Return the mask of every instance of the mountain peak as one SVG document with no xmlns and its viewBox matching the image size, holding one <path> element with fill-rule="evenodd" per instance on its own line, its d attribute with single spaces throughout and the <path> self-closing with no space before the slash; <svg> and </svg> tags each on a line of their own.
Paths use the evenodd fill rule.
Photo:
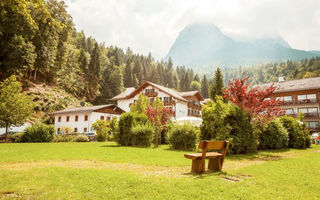
<svg viewBox="0 0 320 200">
<path fill-rule="evenodd" d="M 278 36 L 276 37 L 265 38 L 254 40 L 252 39 L 248 41 L 236 41 L 224 34 L 218 27 L 213 24 L 191 24 L 184 28 L 179 35 L 167 54 L 166 59 L 171 57 L 175 65 L 183 65 L 204 71 L 203 66 L 212 67 L 212 66 L 231 67 L 262 64 L 268 62 L 277 62 L 287 60 L 295 61 L 313 57 L 317 55 L 316 53 L 294 49 L 292 49 L 288 43 L 282 38 Z"/>
</svg>

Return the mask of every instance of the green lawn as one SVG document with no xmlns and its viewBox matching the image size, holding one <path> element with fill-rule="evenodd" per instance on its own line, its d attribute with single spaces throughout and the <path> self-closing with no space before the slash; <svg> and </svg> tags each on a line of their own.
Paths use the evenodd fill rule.
<svg viewBox="0 0 320 200">
<path fill-rule="evenodd" d="M 191 161 L 183 157 L 184 151 L 170 151 L 166 145 L 156 149 L 147 148 L 118 147 L 113 143 L 108 143 L 58 143 L 36 144 L 0 144 L 0 199 L 131 199 L 320 199 L 319 179 L 320 175 L 320 145 L 306 150 L 295 150 L 289 149 L 278 151 L 262 151 L 256 154 L 228 156 L 222 172 L 208 173 L 197 175 L 190 173 Z"/>
</svg>

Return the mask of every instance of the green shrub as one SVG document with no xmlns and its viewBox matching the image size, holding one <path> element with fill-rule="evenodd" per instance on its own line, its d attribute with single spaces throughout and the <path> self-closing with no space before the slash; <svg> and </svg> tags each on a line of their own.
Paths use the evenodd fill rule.
<svg viewBox="0 0 320 200">
<path fill-rule="evenodd" d="M 72 142 L 89 142 L 90 141 L 88 137 L 83 135 L 76 135 L 78 136 L 74 136 L 72 140 Z"/>
<path fill-rule="evenodd" d="M 258 138 L 253 129 L 253 126 L 251 122 L 251 115 L 247 112 L 234 105 L 232 105 L 228 114 L 225 119 L 225 126 L 229 128 L 229 132 L 227 131 L 223 132 L 219 132 L 217 135 L 216 140 L 229 140 L 229 148 L 228 153 L 245 153 L 256 152 L 257 150 Z"/>
<path fill-rule="evenodd" d="M 172 149 L 176 149 L 187 150 L 194 149 L 197 139 L 197 128 L 189 124 L 184 124 L 182 125 L 173 125 L 168 132 L 168 141 Z"/>
<path fill-rule="evenodd" d="M 280 120 L 287 131 L 289 136 L 289 147 L 299 149 L 303 149 L 307 148 L 311 146 L 311 139 L 309 135 L 309 131 L 306 129 L 305 124 L 300 124 L 295 118 L 288 116 L 284 116 L 280 118 Z"/>
<path fill-rule="evenodd" d="M 285 129 L 279 119 L 274 119 L 263 126 L 262 130 L 259 136 L 260 143 L 259 144 L 259 149 L 277 149 L 286 148 L 288 147 L 289 139 L 287 130 Z"/>
<path fill-rule="evenodd" d="M 132 132 L 132 128 L 138 125 L 144 125 L 149 123 L 148 118 L 145 114 L 140 114 L 133 112 L 128 112 L 122 114 L 119 121 L 119 132 L 116 138 L 117 143 L 120 145 L 128 146 L 132 146 L 134 145 L 134 141 L 136 141 Z"/>
<path fill-rule="evenodd" d="M 200 128 L 201 132 L 200 137 L 201 140 L 229 140 L 229 153 L 244 153 L 255 152 L 257 149 L 257 136 L 254 132 L 250 114 L 236 106 L 230 103 L 225 103 L 221 97 L 217 96 L 216 101 L 209 101 L 202 109 L 202 117 L 203 121 Z"/>
<path fill-rule="evenodd" d="M 58 135 L 60 136 L 56 136 L 52 141 L 53 142 L 59 143 L 60 142 L 71 142 L 72 141 L 74 137 L 70 135 Z"/>
<path fill-rule="evenodd" d="M 98 142 L 102 142 L 106 141 L 109 130 L 109 122 L 104 120 L 98 120 L 92 124 L 92 128 L 97 131 L 96 132 L 97 134 L 96 139 Z"/>
<path fill-rule="evenodd" d="M 133 142 L 133 146 L 150 146 L 153 140 L 154 132 L 155 132 L 154 128 L 150 125 L 148 124 L 144 124 L 142 125 L 138 124 L 132 128 Z"/>
<path fill-rule="evenodd" d="M 13 143 L 22 143 L 23 142 L 22 138 L 23 139 L 24 132 L 19 132 L 21 133 L 16 133 L 10 136 L 10 141 Z"/>
<path fill-rule="evenodd" d="M 119 125 L 116 117 L 113 117 L 111 121 L 110 122 L 109 126 L 110 130 L 110 132 L 109 130 L 110 134 L 108 138 L 108 140 L 112 141 L 115 140 L 116 142 L 119 134 Z"/>
<path fill-rule="evenodd" d="M 55 129 L 53 125 L 48 125 L 41 123 L 36 123 L 36 124 L 30 127 L 27 127 L 24 131 L 24 133 L 22 137 L 22 142 L 49 142 L 53 140 L 55 133 Z"/>
</svg>

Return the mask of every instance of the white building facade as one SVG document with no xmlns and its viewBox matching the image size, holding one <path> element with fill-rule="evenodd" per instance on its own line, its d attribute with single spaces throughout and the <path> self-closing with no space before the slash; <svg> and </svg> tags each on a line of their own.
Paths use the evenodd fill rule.
<svg viewBox="0 0 320 200">
<path fill-rule="evenodd" d="M 110 99 L 116 101 L 118 106 L 126 112 L 130 111 L 130 107 L 138 98 L 141 93 L 149 98 L 152 103 L 157 96 L 163 101 L 165 107 L 166 107 L 173 112 L 176 119 L 189 116 L 197 117 L 201 117 L 201 107 L 200 102 L 204 100 L 199 91 L 179 92 L 173 90 L 153 83 L 148 81 L 136 89 L 128 88 L 127 87 L 126 91 Z"/>
<path fill-rule="evenodd" d="M 72 132 L 81 133 L 92 132 L 96 131 L 92 129 L 92 124 L 98 120 L 104 120 L 108 121 L 115 117 L 119 118 L 124 111 L 116 105 L 109 104 L 111 105 L 104 105 L 85 107 L 76 108 L 63 110 L 51 113 L 50 115 L 54 116 L 55 126 L 56 132 L 59 133 L 61 132 L 63 128 L 69 128 Z"/>
</svg>

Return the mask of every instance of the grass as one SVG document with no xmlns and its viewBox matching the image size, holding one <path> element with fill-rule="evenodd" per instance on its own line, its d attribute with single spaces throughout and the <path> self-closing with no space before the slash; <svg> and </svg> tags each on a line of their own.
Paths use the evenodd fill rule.
<svg viewBox="0 0 320 200">
<path fill-rule="evenodd" d="M 319 199 L 320 153 L 320 146 L 314 146 L 306 150 L 295 150 L 289 149 L 274 151 L 262 151 L 256 154 L 227 156 L 222 172 L 208 173 L 197 175 L 189 173 L 191 161 L 183 157 L 184 151 L 170 151 L 166 145 L 156 149 L 149 148 L 117 147 L 114 143 L 50 143 L 46 144 L 0 144 L 0 199 L 15 199 L 19 198 L 26 199 Z"/>
</svg>

